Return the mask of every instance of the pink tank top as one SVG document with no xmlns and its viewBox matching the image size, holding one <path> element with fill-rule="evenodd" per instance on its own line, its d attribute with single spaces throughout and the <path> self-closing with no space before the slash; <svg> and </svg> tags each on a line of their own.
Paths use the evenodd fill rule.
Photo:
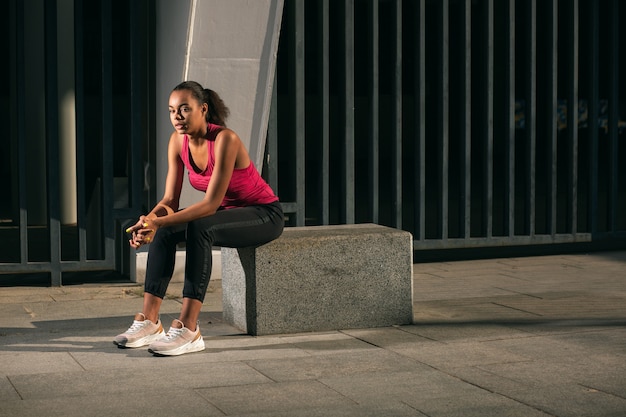
<svg viewBox="0 0 626 417">
<path fill-rule="evenodd" d="M 223 208 L 231 208 L 262 204 L 268 204 L 279 200 L 270 187 L 260 175 L 251 160 L 249 166 L 242 169 L 234 169 L 226 194 L 221 204 Z M 216 136 L 223 128 L 220 126 L 209 123 L 207 143 L 209 155 L 207 167 L 204 171 L 198 172 L 192 161 L 189 148 L 189 139 L 187 135 L 184 136 L 181 153 L 181 158 L 188 172 L 190 184 L 199 191 L 206 192 L 215 163 L 214 149 Z"/>
</svg>

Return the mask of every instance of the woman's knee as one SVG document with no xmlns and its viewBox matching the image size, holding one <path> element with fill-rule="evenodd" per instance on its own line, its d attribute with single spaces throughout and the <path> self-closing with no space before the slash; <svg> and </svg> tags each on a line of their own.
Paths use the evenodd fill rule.
<svg viewBox="0 0 626 417">
<path fill-rule="evenodd" d="M 159 228 L 156 232 L 149 247 L 149 252 L 153 252 L 155 250 L 165 250 L 167 251 L 176 249 L 176 245 L 185 239 L 184 233 L 181 233 L 173 228 L 165 227 L 163 228 Z"/>
<path fill-rule="evenodd" d="M 189 245 L 194 243 L 192 242 L 203 243 L 208 244 L 210 247 L 213 243 L 215 238 L 214 231 L 214 224 L 205 218 L 203 219 L 193 220 L 187 224 L 187 234 L 186 239 Z"/>
</svg>

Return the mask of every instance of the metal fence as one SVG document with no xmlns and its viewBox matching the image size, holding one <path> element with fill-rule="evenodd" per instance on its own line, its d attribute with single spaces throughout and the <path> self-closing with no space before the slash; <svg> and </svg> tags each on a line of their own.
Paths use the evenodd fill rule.
<svg viewBox="0 0 626 417">
<path fill-rule="evenodd" d="M 623 242 L 626 225 L 626 201 L 625 82 L 619 80 L 626 50 L 626 7 L 617 0 L 342 0 L 287 0 L 278 54 L 277 83 L 269 128 L 267 171 L 289 214 L 289 225 L 306 225 L 373 222 L 411 231 L 416 250 L 474 248 L 572 243 Z"/>
<path fill-rule="evenodd" d="M 137 216 L 154 196 L 144 186 L 144 168 L 155 154 L 147 140 L 151 130 L 153 109 L 153 35 L 154 10 L 150 1 L 96 1 L 76 0 L 72 2 L 10 0 L 0 24 L 4 32 L 1 41 L 10 63 L 0 68 L 0 104 L 3 114 L 11 116 L 8 137 L 3 139 L 0 217 L 0 282 L 4 283 L 18 276 L 20 281 L 47 279 L 54 285 L 69 281 L 87 271 L 116 271 L 127 274 L 130 263 L 124 237 L 120 235 L 124 222 Z"/>
</svg>

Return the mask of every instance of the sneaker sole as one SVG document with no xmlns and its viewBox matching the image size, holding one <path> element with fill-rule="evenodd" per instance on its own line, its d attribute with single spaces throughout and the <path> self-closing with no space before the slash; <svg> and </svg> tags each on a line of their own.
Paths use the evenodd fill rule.
<svg viewBox="0 0 626 417">
<path fill-rule="evenodd" d="M 176 356 L 181 355 L 187 353 L 199 352 L 205 349 L 205 344 L 202 337 L 197 340 L 188 343 L 171 350 L 163 351 L 156 350 L 149 348 L 148 351 L 156 356 Z"/>
<path fill-rule="evenodd" d="M 152 335 L 146 336 L 133 342 L 123 342 L 125 343 L 114 341 L 113 343 L 117 345 L 120 348 L 136 348 L 145 346 L 150 344 L 155 341 L 156 341 L 165 336 L 165 331 Z"/>
</svg>

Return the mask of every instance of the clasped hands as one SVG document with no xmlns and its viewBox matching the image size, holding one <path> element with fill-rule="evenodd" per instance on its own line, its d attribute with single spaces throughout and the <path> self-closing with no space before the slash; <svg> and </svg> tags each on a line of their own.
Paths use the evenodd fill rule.
<svg viewBox="0 0 626 417">
<path fill-rule="evenodd" d="M 136 249 L 142 246 L 142 245 L 151 243 L 158 228 L 152 219 L 145 216 L 141 216 L 136 224 L 126 229 L 126 233 L 130 233 L 131 237 L 129 241 L 130 246 Z"/>
</svg>

